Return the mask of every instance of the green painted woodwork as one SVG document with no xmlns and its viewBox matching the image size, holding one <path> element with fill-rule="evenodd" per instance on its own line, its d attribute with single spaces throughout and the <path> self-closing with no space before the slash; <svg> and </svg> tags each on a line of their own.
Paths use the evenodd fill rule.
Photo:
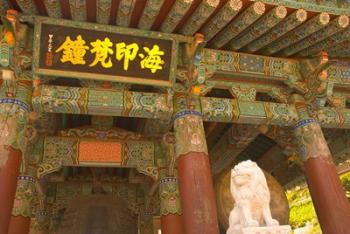
<svg viewBox="0 0 350 234">
<path fill-rule="evenodd" d="M 111 167 L 123 167 L 136 168 L 139 172 L 149 176 L 154 179 L 158 179 L 158 171 L 155 165 L 154 152 L 154 143 L 149 141 L 124 141 L 113 140 L 113 142 L 120 143 L 122 147 L 121 154 L 121 163 L 91 162 L 80 162 L 79 157 L 79 145 L 81 141 L 94 141 L 90 138 L 50 137 L 45 137 L 44 142 L 43 158 L 41 163 L 38 165 L 37 174 L 38 178 L 41 178 L 46 175 L 60 170 L 64 166 L 81 166 L 104 167 L 108 166 Z M 96 140 L 101 142 L 104 140 Z"/>
<path fill-rule="evenodd" d="M 202 108 L 203 117 L 204 121 L 231 122 L 239 123 L 256 124 L 264 124 L 288 126 L 294 125 L 298 119 L 294 106 L 285 104 L 276 103 L 262 102 L 240 101 L 235 99 L 211 98 L 204 97 L 200 99 Z"/>
<path fill-rule="evenodd" d="M 169 33 L 173 32 L 175 28 L 192 4 L 193 0 L 176 0 L 173 5 L 172 8 L 163 22 L 161 26 L 160 31 L 164 32 Z"/>
<path fill-rule="evenodd" d="M 268 4 L 277 5 L 284 5 L 284 6 L 296 9 L 304 9 L 308 11 L 317 12 L 322 13 L 320 12 L 325 12 L 331 14 L 340 15 L 344 14 L 346 15 L 350 15 L 350 10 L 348 9 L 349 3 L 346 1 L 339 1 L 338 5 L 333 4 L 329 5 L 324 4 L 322 1 L 316 1 L 318 2 L 311 0 L 312 1 L 306 0 L 301 1 L 295 0 L 263 0 L 261 1 Z"/>
<path fill-rule="evenodd" d="M 69 0 L 70 9 L 72 20 L 77 21 L 86 21 L 87 17 L 87 10 L 86 1 L 76 0 Z"/>
<path fill-rule="evenodd" d="M 287 10 L 284 6 L 279 6 L 272 9 L 266 14 L 264 15 L 255 22 L 253 24 L 250 28 L 245 31 L 242 35 L 237 38 L 235 38 L 228 44 L 228 48 L 235 51 L 240 49 L 249 43 L 258 38 L 272 28 L 282 21 L 287 15 Z"/>
<path fill-rule="evenodd" d="M 350 36 L 350 29 L 346 29 L 342 31 L 333 35 L 318 43 L 296 54 L 296 56 L 309 56 L 314 55 L 318 53 L 323 50 L 326 50 L 331 47 L 349 40 Z"/>
<path fill-rule="evenodd" d="M 318 15 L 309 20 L 299 27 L 288 33 L 287 34 L 271 44 L 261 52 L 265 53 L 263 54 L 269 55 L 273 54 L 281 50 L 282 49 L 287 47 L 303 39 L 319 30 L 328 25 L 330 18 L 329 14 L 325 13 L 322 13 Z"/>
<path fill-rule="evenodd" d="M 24 14 L 30 15 L 34 15 L 38 13 L 38 12 L 35 5 L 34 0 L 18 0 L 16 1 Z"/>
<path fill-rule="evenodd" d="M 62 12 L 61 5 L 59 0 L 45 0 L 43 1 L 47 10 L 49 18 L 50 17 L 57 18 L 61 18 L 62 16 Z"/>
<path fill-rule="evenodd" d="M 240 76 L 245 75 L 252 77 L 267 77 L 280 80 L 285 81 L 290 77 L 300 77 L 298 69 L 298 61 L 296 60 L 268 57 L 247 54 L 232 52 L 209 49 L 204 49 L 202 55 L 202 63 L 207 69 L 211 68 L 215 74 L 232 74 L 239 73 Z M 231 82 L 230 86 L 234 85 Z"/>
<path fill-rule="evenodd" d="M 159 161 L 158 165 L 160 177 L 159 193 L 160 207 L 160 215 L 164 215 L 175 214 L 181 215 L 182 213 L 181 205 L 180 200 L 180 195 L 178 185 L 176 165 L 175 144 L 175 137 L 173 133 L 169 132 L 164 134 L 163 133 L 161 144 L 160 142 L 163 157 L 157 161 Z"/>
<path fill-rule="evenodd" d="M 329 47 L 326 51 L 329 55 L 331 57 L 340 57 L 338 58 L 345 57 L 349 57 L 350 55 L 348 48 L 350 47 L 350 43 L 347 41 L 344 42 L 339 44 L 335 46 Z"/>
<path fill-rule="evenodd" d="M 18 177 L 15 199 L 12 211 L 12 215 L 15 216 L 20 216 L 28 218 L 32 218 L 33 212 L 32 208 L 34 200 L 37 195 L 36 190 L 36 182 L 37 184 L 36 178 L 30 175 L 22 174 Z"/>
<path fill-rule="evenodd" d="M 108 24 L 109 22 L 111 8 L 112 0 L 97 0 L 97 8 L 96 19 L 97 23 L 104 24 Z"/>
<path fill-rule="evenodd" d="M 218 5 L 220 1 L 218 0 L 204 0 L 196 9 L 191 16 L 187 21 L 185 25 L 181 28 L 180 33 L 186 35 L 193 35 L 201 26 L 214 11 Z"/>
<path fill-rule="evenodd" d="M 0 0 L 0 13 L 1 15 L 5 15 L 6 14 L 6 10 L 10 9 L 9 8 L 9 4 L 8 0 Z"/>
<path fill-rule="evenodd" d="M 242 124 L 235 124 L 225 132 L 218 142 L 211 148 L 209 153 L 210 157 L 210 160 L 212 168 L 212 174 L 216 175 L 233 164 L 237 157 L 255 138 L 260 132 L 260 131 L 256 125 Z"/>
<path fill-rule="evenodd" d="M 154 22 L 156 18 L 159 13 L 160 9 L 164 2 L 164 0 L 147 0 L 147 2 L 141 16 L 139 21 L 138 28 L 142 29 L 147 30 L 151 29 L 152 25 Z"/>
<path fill-rule="evenodd" d="M 134 7 L 137 1 L 135 0 L 121 0 L 119 3 L 117 15 L 116 25 L 123 27 L 128 27 L 130 23 L 131 18 Z"/>
<path fill-rule="evenodd" d="M 29 113 L 31 109 L 31 82 L 27 80 L 20 80 L 14 83 L 7 81 L 0 83 L 0 125 L 2 130 L 1 132 L 0 145 L 9 145 L 16 149 L 23 150 L 21 143 L 25 140 L 23 136 L 25 131 L 25 127 L 28 122 L 29 117 Z M 29 133 L 28 137 L 32 135 Z"/>
<path fill-rule="evenodd" d="M 307 12 L 303 9 L 299 9 L 287 16 L 284 20 L 274 27 L 267 33 L 251 43 L 247 46 L 246 51 L 251 52 L 255 52 L 279 38 L 295 28 L 304 22 L 307 18 Z"/>
<path fill-rule="evenodd" d="M 187 154 L 192 152 L 203 153 L 204 155 L 208 155 L 208 150 L 206 142 L 205 134 L 201 112 L 200 99 L 196 96 L 191 96 L 184 94 L 180 95 L 176 95 L 174 105 L 174 129 L 176 146 L 175 149 L 176 153 L 176 157 Z"/>
<path fill-rule="evenodd" d="M 338 64 L 340 65 L 333 65 L 329 66 L 327 70 L 328 78 L 331 82 L 333 82 L 335 87 L 350 87 L 350 69 L 348 66 Z"/>
<path fill-rule="evenodd" d="M 235 38 L 235 37 L 249 26 L 265 13 L 265 5 L 260 2 L 256 2 L 250 6 L 241 13 L 240 13 L 238 17 L 236 18 L 218 34 L 217 34 L 211 42 L 210 45 L 213 48 L 220 48 L 222 47 L 231 40 Z"/>
<path fill-rule="evenodd" d="M 241 0 L 229 0 L 213 17 L 200 31 L 205 37 L 205 40 L 209 41 L 210 40 L 227 24 L 238 14 L 241 9 L 243 4 Z"/>
<path fill-rule="evenodd" d="M 338 32 L 341 31 L 349 25 L 349 17 L 344 15 L 338 17 L 333 20 L 325 27 L 306 38 L 297 43 L 290 46 L 279 53 L 279 55 L 286 56 L 290 56 L 321 41 Z"/>
<path fill-rule="evenodd" d="M 157 118 L 164 119 L 169 118 L 172 114 L 172 107 L 171 103 L 168 103 L 168 98 L 166 94 L 148 93 L 135 92 L 115 90 L 100 90 L 85 88 L 76 88 L 60 86 L 52 86 L 42 85 L 40 88 L 40 94 L 33 97 L 33 109 L 39 112 L 66 113 L 101 115 L 124 116 L 150 118 Z"/>
</svg>

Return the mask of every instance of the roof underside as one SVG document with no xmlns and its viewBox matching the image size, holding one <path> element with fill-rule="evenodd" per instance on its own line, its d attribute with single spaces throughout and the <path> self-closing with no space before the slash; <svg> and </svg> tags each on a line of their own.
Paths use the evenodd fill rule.
<svg viewBox="0 0 350 234">
<path fill-rule="evenodd" d="M 323 50 L 328 52 L 331 57 L 349 57 L 350 53 L 347 49 L 350 44 L 350 31 L 348 25 L 349 6 L 346 1 L 338 2 L 336 0 L 324 1 L 309 0 L 304 2 L 296 1 L 279 1 L 279 6 L 269 0 L 260 2 L 241 0 L 132 0 L 47 0 L 0 0 L 0 10 L 4 11 L 8 8 L 13 8 L 26 14 L 35 14 L 45 16 L 114 25 L 126 27 L 188 35 L 192 35 L 198 32 L 204 34 L 208 48 L 222 49 L 263 55 L 285 57 L 308 57 L 316 54 Z"/>
</svg>

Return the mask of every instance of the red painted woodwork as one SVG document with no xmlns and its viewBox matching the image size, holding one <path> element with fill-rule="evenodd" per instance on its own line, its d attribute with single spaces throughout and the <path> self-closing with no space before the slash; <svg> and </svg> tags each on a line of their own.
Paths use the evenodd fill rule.
<svg viewBox="0 0 350 234">
<path fill-rule="evenodd" d="M 64 19 L 71 19 L 71 14 L 70 9 L 69 0 L 61 0 L 60 2 L 61 6 L 62 16 Z"/>
<path fill-rule="evenodd" d="M 34 2 L 38 11 L 40 15 L 44 16 L 48 16 L 46 7 L 43 1 L 39 0 L 34 0 Z"/>
<path fill-rule="evenodd" d="M 110 14 L 109 23 L 111 25 L 115 25 L 116 23 L 117 12 L 119 5 L 120 0 L 112 0 L 111 6 L 111 10 Z"/>
<path fill-rule="evenodd" d="M 322 230 L 324 234 L 349 234 L 350 232 L 349 226 L 350 222 L 350 203 L 346 197 L 337 173 L 335 165 L 329 160 L 318 158 L 310 158 L 305 163 L 305 174 L 314 205 Z"/>
<path fill-rule="evenodd" d="M 160 7 L 159 13 L 152 25 L 151 30 L 158 30 L 170 11 L 172 7 L 175 2 L 175 0 L 166 0 L 168 1 L 164 1 L 164 2 L 161 8 Z"/>
<path fill-rule="evenodd" d="M 29 217 L 17 216 L 12 216 L 11 219 L 8 234 L 28 234 L 30 230 L 30 224 L 31 220 Z"/>
<path fill-rule="evenodd" d="M 184 229 L 181 216 L 176 214 L 168 214 L 170 215 L 162 216 L 161 217 L 161 226 L 162 234 L 184 234 Z"/>
<path fill-rule="evenodd" d="M 86 1 L 87 13 L 87 22 L 96 22 L 97 6 L 97 0 L 88 0 L 90 1 Z"/>
<path fill-rule="evenodd" d="M 22 153 L 18 150 L 16 150 L 9 146 L 9 155 L 8 160 L 6 164 L 0 171 L 0 234 L 8 234 L 8 228 L 11 217 L 11 214 L 14 201 L 17 184 L 17 178 L 19 174 Z"/>
<path fill-rule="evenodd" d="M 138 0 L 137 3 L 134 8 L 131 16 L 130 23 L 129 27 L 136 28 L 137 28 L 139 21 L 146 5 L 147 1 L 148 0 Z"/>
<path fill-rule="evenodd" d="M 219 230 L 215 197 L 214 193 L 212 177 L 210 167 L 209 159 L 207 155 L 203 153 L 198 153 L 192 152 L 178 157 L 178 175 L 179 185 L 183 215 L 182 214 L 185 233 L 188 234 L 218 234 Z"/>
</svg>

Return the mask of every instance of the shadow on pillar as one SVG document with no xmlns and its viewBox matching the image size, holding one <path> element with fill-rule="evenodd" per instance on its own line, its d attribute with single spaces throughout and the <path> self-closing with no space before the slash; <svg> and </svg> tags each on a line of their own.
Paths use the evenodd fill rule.
<svg viewBox="0 0 350 234">
<path fill-rule="evenodd" d="M 203 153 L 196 153 L 192 152 L 178 157 L 178 175 L 183 213 L 182 216 L 186 234 L 219 234 L 219 229 L 217 215 L 215 195 L 214 194 L 212 177 L 211 175 L 209 159 L 207 155 Z"/>
<path fill-rule="evenodd" d="M 305 173 L 308 185 L 313 201 L 315 208 L 323 233 L 328 234 L 350 234 L 350 204 L 346 197 L 337 173 L 335 165 L 331 161 L 319 158 L 310 158 L 305 163 Z"/>
</svg>

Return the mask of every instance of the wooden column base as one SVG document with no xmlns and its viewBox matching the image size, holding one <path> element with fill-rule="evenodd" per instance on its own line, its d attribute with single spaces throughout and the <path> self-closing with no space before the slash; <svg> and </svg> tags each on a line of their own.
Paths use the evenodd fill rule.
<svg viewBox="0 0 350 234">
<path fill-rule="evenodd" d="M 169 215 L 161 216 L 161 226 L 162 234 L 184 234 L 183 224 L 182 222 L 182 218 L 180 215 L 174 214 L 167 214 Z"/>
<path fill-rule="evenodd" d="M 343 189 L 337 173 L 335 165 L 329 160 L 321 158 L 309 158 L 305 163 L 305 172 L 309 189 L 311 194 L 314 205 L 322 230 L 324 234 L 349 234 L 350 230 L 349 226 L 350 222 L 350 202 L 347 200 L 344 189 Z"/>
<path fill-rule="evenodd" d="M 31 220 L 29 217 L 17 216 L 12 216 L 11 219 L 8 234 L 28 234 L 30 230 L 30 224 Z"/>
<path fill-rule="evenodd" d="M 11 217 L 11 214 L 17 186 L 17 178 L 19 174 L 19 171 L 21 163 L 21 159 L 22 153 L 18 150 L 16 150 L 9 146 L 8 150 L 9 156 L 6 164 L 0 171 L 0 234 L 8 234 L 8 229 Z"/>
<path fill-rule="evenodd" d="M 213 187 L 212 175 L 211 175 L 209 159 L 205 153 L 196 153 L 192 152 L 185 155 L 181 155 L 177 160 L 178 166 L 178 176 L 181 202 L 183 213 L 183 222 L 185 231 L 184 234 L 219 234 L 219 229 L 217 217 L 216 202 Z"/>
</svg>

